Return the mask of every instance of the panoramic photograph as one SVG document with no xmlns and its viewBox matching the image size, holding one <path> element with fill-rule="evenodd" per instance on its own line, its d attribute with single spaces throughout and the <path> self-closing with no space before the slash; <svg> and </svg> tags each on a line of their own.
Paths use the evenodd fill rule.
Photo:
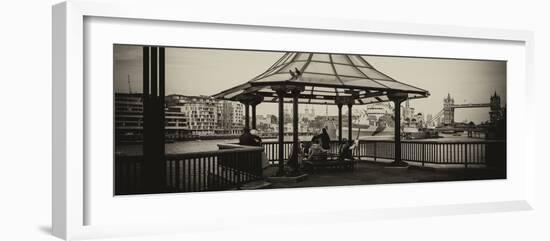
<svg viewBox="0 0 550 241">
<path fill-rule="evenodd" d="M 113 50 L 114 154 L 114 195 L 170 193 L 291 188 L 305 188 L 362 185 L 506 179 L 506 95 L 507 61 L 372 55 L 368 53 L 330 53 L 150 46 L 115 44 Z"/>
</svg>

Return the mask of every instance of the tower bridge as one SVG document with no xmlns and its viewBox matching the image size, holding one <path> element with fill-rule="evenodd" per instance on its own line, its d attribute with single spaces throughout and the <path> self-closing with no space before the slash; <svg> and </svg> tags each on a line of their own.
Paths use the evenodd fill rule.
<svg viewBox="0 0 550 241">
<path fill-rule="evenodd" d="M 490 103 L 484 103 L 480 104 L 456 104 L 449 107 L 454 109 L 458 108 L 478 108 L 487 107 L 491 107 Z"/>
<path fill-rule="evenodd" d="M 501 118 L 502 114 L 502 109 L 500 99 L 496 92 L 490 97 L 489 103 L 473 103 L 455 104 L 454 98 L 451 97 L 449 92 L 448 95 L 443 101 L 443 106 L 442 110 L 437 113 L 431 120 L 428 120 L 428 123 L 438 123 L 442 126 L 453 126 L 455 123 L 455 109 L 460 108 L 490 108 L 489 113 L 490 118 L 490 122 L 493 123 L 497 120 Z"/>
</svg>

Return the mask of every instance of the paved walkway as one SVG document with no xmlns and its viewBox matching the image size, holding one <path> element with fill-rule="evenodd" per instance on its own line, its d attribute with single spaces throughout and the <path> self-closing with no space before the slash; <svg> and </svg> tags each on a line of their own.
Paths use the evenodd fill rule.
<svg viewBox="0 0 550 241">
<path fill-rule="evenodd" d="M 359 162 L 354 171 L 336 170 L 331 169 L 309 174 L 305 181 L 294 183 L 273 183 L 272 188 L 309 187 L 331 186 L 352 185 L 378 184 L 401 183 L 431 182 L 438 181 L 480 180 L 491 179 L 506 178 L 495 172 L 485 168 L 467 168 L 433 169 L 414 167 L 410 167 L 406 169 L 385 168 L 385 165 L 379 163 L 365 162 Z"/>
</svg>

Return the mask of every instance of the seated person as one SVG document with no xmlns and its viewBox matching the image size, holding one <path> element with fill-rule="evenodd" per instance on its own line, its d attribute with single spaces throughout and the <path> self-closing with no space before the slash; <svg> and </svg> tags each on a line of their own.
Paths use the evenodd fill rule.
<svg viewBox="0 0 550 241">
<path fill-rule="evenodd" d="M 315 161 L 322 161 L 327 159 L 327 151 L 323 149 L 319 143 L 314 141 L 309 149 L 308 158 L 309 156 L 308 160 Z"/>
<path fill-rule="evenodd" d="M 253 145 L 256 146 L 261 146 L 262 142 L 262 140 L 259 136 L 258 131 L 254 129 L 251 129 L 250 131 L 250 135 L 251 134 L 253 139 L 254 139 Z"/>
<path fill-rule="evenodd" d="M 330 138 L 327 131 L 326 127 L 322 129 L 322 132 L 319 136 L 320 144 L 323 149 L 329 150 L 330 148 Z"/>
<path fill-rule="evenodd" d="M 254 136 L 250 133 L 250 129 L 245 127 L 243 130 L 243 134 L 239 137 L 239 145 L 242 145 L 253 146 L 257 145 Z"/>
<path fill-rule="evenodd" d="M 292 146 L 291 150 L 290 148 L 291 154 L 291 155 L 287 163 L 287 164 L 295 169 L 297 169 L 303 165 L 302 161 L 304 157 L 304 155 L 303 151 L 301 147 L 298 147 L 296 154 L 298 155 L 295 155 L 294 150 L 294 146 Z"/>
<path fill-rule="evenodd" d="M 319 132 L 317 131 L 313 131 L 312 140 L 311 138 L 310 144 L 314 142 L 318 142 L 319 140 Z"/>
<path fill-rule="evenodd" d="M 345 138 L 344 138 L 340 147 L 339 152 L 339 158 L 342 160 L 347 160 L 345 159 L 353 160 L 353 149 L 355 148 L 356 144 L 355 142 L 351 140 L 349 141 Z"/>
<path fill-rule="evenodd" d="M 306 156 L 309 154 L 309 150 L 311 146 L 312 143 L 311 142 L 307 143 L 309 142 L 302 142 L 302 146 L 301 146 L 303 154 Z"/>
</svg>

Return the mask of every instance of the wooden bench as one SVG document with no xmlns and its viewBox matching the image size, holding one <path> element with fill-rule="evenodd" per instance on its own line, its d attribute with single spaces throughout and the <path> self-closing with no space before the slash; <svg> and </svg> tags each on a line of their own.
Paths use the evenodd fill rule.
<svg viewBox="0 0 550 241">
<path fill-rule="evenodd" d="M 355 167 L 356 161 L 352 159 L 342 159 L 339 155 L 333 154 L 329 154 L 325 155 L 322 155 L 318 157 L 308 159 L 304 161 L 304 165 L 305 169 L 309 171 L 314 172 L 321 169 L 336 169 L 353 170 Z"/>
</svg>

